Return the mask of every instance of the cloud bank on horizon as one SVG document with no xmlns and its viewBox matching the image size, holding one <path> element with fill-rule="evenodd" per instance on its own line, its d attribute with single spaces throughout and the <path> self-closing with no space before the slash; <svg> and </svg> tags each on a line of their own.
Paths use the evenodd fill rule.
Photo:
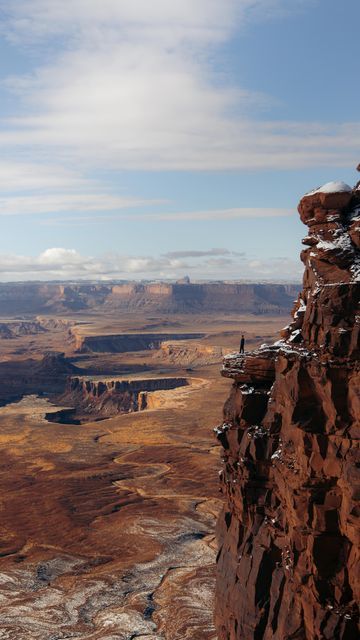
<svg viewBox="0 0 360 640">
<path fill-rule="evenodd" d="M 0 281 L 20 281 L 26 273 L 26 280 L 40 281 L 53 280 L 100 280 L 104 281 L 122 279 L 178 279 L 187 274 L 195 279 L 221 280 L 240 279 L 299 282 L 302 270 L 297 261 L 280 257 L 267 260 L 260 260 L 243 253 L 232 252 L 227 249 L 216 248 L 205 251 L 186 251 L 172 252 L 158 256 L 132 256 L 109 254 L 95 257 L 81 255 L 76 250 L 57 247 L 48 249 L 36 257 L 13 255 L 0 255 Z"/>
<path fill-rule="evenodd" d="M 10 50 L 28 58 L 26 70 L 18 70 L 10 65 L 2 86 L 10 106 L 2 115 L 0 123 L 0 214 L 7 217 L 43 214 L 49 218 L 45 224 L 73 226 L 106 223 L 110 218 L 119 220 L 196 221 L 289 216 L 290 208 L 233 206 L 181 208 L 174 198 L 172 211 L 164 209 L 170 202 L 160 189 L 156 197 L 139 195 L 133 183 L 127 184 L 126 172 L 136 172 L 140 185 L 142 173 L 203 172 L 280 171 L 321 166 L 340 167 L 355 165 L 360 139 L 360 122 L 334 122 L 283 120 L 266 115 L 277 99 L 265 92 L 250 89 L 226 73 L 224 63 L 216 63 L 223 49 L 253 22 L 280 19 L 290 8 L 285 0 L 145 0 L 13 0 L 3 8 L 2 36 Z M 187 264 L 174 266 L 170 258 L 144 258 L 144 270 L 140 258 L 109 262 L 82 257 L 84 268 L 105 278 L 107 269 L 113 278 L 114 268 L 128 269 L 130 273 L 175 273 L 178 268 L 190 269 Z M 57 274 L 59 265 L 46 269 L 46 249 L 27 263 L 12 253 L 24 270 L 10 270 L 11 274 Z M 71 254 L 65 248 L 63 277 L 84 277 L 79 258 L 72 262 Z M 309 10 L 316 0 L 293 0 L 290 12 Z M 228 277 L 227 263 L 217 264 L 219 277 Z M 211 263 L 201 273 L 215 274 L 216 264 Z M 111 244 L 100 250 L 114 250 Z M 119 175 L 123 183 L 119 194 Z"/>
</svg>

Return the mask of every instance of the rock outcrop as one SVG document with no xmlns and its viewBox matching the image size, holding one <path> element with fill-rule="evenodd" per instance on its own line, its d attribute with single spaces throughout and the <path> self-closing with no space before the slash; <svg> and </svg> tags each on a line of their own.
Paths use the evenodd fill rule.
<svg viewBox="0 0 360 640">
<path fill-rule="evenodd" d="M 0 339 L 13 339 L 25 336 L 35 335 L 49 331 L 60 331 L 69 330 L 74 324 L 74 322 L 56 318 L 39 316 L 32 320 L 8 320 L 4 322 L 0 322 Z"/>
<path fill-rule="evenodd" d="M 134 380 L 94 380 L 75 376 L 68 379 L 66 391 L 58 399 L 59 403 L 75 408 L 73 409 L 66 409 L 50 413 L 46 416 L 50 421 L 76 424 L 91 418 L 95 420 L 103 419 L 123 413 L 138 412 L 148 408 L 149 400 L 148 393 L 157 391 L 170 390 L 189 385 L 187 379 L 178 377 L 133 379 Z"/>
<path fill-rule="evenodd" d="M 235 380 L 224 410 L 224 423 L 215 431 L 223 447 L 223 468 L 220 474 L 225 503 L 218 525 L 219 544 L 216 605 L 216 619 L 219 640 L 352 640 L 359 636 L 360 573 L 359 568 L 360 459 L 358 446 L 360 419 L 359 312 L 360 281 L 360 191 L 339 183 L 330 183 L 304 196 L 299 205 L 300 218 L 310 228 L 301 257 L 305 267 L 303 289 L 295 305 L 292 323 L 283 330 L 281 339 L 272 346 L 264 345 L 254 353 L 229 355 L 224 362 L 223 375 Z"/>
<path fill-rule="evenodd" d="M 154 358 L 180 367 L 199 366 L 204 366 L 215 363 L 220 363 L 224 357 L 230 350 L 223 347 L 196 342 L 190 342 L 187 340 L 180 340 L 176 342 L 170 341 L 161 342 L 160 350 L 154 354 Z"/>
<path fill-rule="evenodd" d="M 46 352 L 41 360 L 36 360 L 32 359 L 0 362 L 0 407 L 12 402 L 19 401 L 24 395 L 50 395 L 63 393 L 68 377 L 77 374 L 81 371 L 66 358 L 64 353 L 56 352 Z"/>
<path fill-rule="evenodd" d="M 0 339 L 12 339 L 24 336 L 31 335 L 36 335 L 42 333 L 46 331 L 45 327 L 40 324 L 42 323 L 35 321 L 12 321 L 8 322 L 0 322 Z"/>
<path fill-rule="evenodd" d="M 191 340 L 203 338 L 205 334 L 201 333 L 180 333 L 176 334 L 154 333 L 137 333 L 135 334 L 125 333 L 113 335 L 102 335 L 88 336 L 78 332 L 76 328 L 71 330 L 71 334 L 75 344 L 75 348 L 78 353 L 121 353 L 142 351 L 159 349 L 162 343 L 169 340 Z"/>
</svg>

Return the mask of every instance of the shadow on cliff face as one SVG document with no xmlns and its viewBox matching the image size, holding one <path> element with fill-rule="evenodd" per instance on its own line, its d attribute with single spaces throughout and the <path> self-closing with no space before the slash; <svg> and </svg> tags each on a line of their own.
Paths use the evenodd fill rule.
<svg viewBox="0 0 360 640">
<path fill-rule="evenodd" d="M 190 382 L 185 378 L 174 377 L 170 378 L 151 378 L 127 380 L 108 380 L 102 381 L 73 377 L 68 379 L 66 391 L 57 398 L 57 403 L 75 408 L 67 408 L 54 412 L 46 413 L 46 419 L 50 422 L 78 425 L 86 422 L 103 420 L 120 414 L 133 413 L 146 410 L 149 405 L 149 393 L 161 391 L 169 391 L 188 386 Z"/>
<path fill-rule="evenodd" d="M 63 353 L 51 352 L 47 352 L 41 360 L 35 360 L 31 359 L 19 361 L 6 361 L 0 363 L 0 406 L 4 406 L 10 402 L 14 402 L 20 399 L 26 395 L 46 395 L 62 393 L 64 389 L 69 376 L 79 373 L 79 369 L 75 366 L 65 357 Z"/>
<path fill-rule="evenodd" d="M 218 525 L 219 542 L 216 617 L 219 640 L 353 640 L 360 637 L 358 604 L 360 600 L 358 522 L 360 486 L 359 429 L 360 405 L 359 321 L 360 279 L 360 187 L 353 189 L 343 183 L 330 183 L 304 196 L 299 205 L 301 220 L 310 227 L 301 258 L 305 266 L 303 289 L 295 305 L 291 323 L 281 331 L 281 340 L 244 355 L 234 354 L 224 359 L 223 375 L 234 380 L 230 398 L 225 404 L 224 422 L 215 432 L 223 448 L 223 467 L 220 478 L 225 504 Z"/>
<path fill-rule="evenodd" d="M 323 409 L 322 402 L 322 398 L 318 396 L 316 385 L 308 371 L 301 367 L 298 373 L 297 385 L 298 393 L 296 404 L 293 411 L 292 418 L 292 423 L 305 431 L 316 433 L 324 433 L 326 426 L 326 416 Z"/>
</svg>

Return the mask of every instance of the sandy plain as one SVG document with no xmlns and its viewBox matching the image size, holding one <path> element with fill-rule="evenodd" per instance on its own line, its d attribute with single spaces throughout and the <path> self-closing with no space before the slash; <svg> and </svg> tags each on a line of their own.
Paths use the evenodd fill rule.
<svg viewBox="0 0 360 640">
<path fill-rule="evenodd" d="M 0 341 L 0 362 L 20 362 L 26 358 L 40 359 L 48 350 L 61 351 L 89 377 L 152 376 L 187 376 L 190 385 L 174 390 L 152 392 L 147 410 L 86 422 L 80 425 L 51 423 L 44 415 L 60 408 L 46 396 L 27 395 L 20 401 L 0 408 L 0 443 L 2 451 L 0 466 L 0 640 L 58 640 L 65 638 L 108 640 L 216 640 L 212 618 L 216 545 L 214 531 L 216 518 L 221 505 L 218 489 L 219 449 L 213 436 L 213 428 L 221 422 L 222 406 L 228 394 L 230 383 L 219 376 L 220 358 L 217 351 L 211 358 L 205 348 L 218 347 L 227 351 L 238 350 L 240 332 L 245 332 L 247 349 L 274 338 L 288 319 L 283 317 L 258 317 L 172 316 L 168 318 L 127 315 L 102 317 L 95 315 L 65 319 L 77 324 L 74 331 L 82 335 L 163 332 L 172 333 L 197 332 L 205 334 L 169 359 L 167 351 L 151 350 L 129 353 L 75 353 L 73 335 L 68 324 L 34 335 Z M 195 342 L 201 346 L 194 358 Z"/>
</svg>

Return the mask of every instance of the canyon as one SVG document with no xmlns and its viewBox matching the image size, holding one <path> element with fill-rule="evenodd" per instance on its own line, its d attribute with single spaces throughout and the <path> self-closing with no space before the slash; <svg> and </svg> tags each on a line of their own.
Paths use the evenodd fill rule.
<svg viewBox="0 0 360 640">
<path fill-rule="evenodd" d="M 154 392 L 172 390 L 192 384 L 188 379 L 177 377 L 134 379 L 126 380 L 122 379 L 112 380 L 94 380 L 72 376 L 68 381 L 65 391 L 59 398 L 61 404 L 73 406 L 75 409 L 65 409 L 59 412 L 46 414 L 47 419 L 68 424 L 78 424 L 89 421 L 90 417 L 94 420 L 102 419 L 121 414 L 142 411 L 155 404 L 154 397 Z"/>
<path fill-rule="evenodd" d="M 223 467 L 221 473 L 221 489 L 225 502 L 218 524 L 219 548 L 217 562 L 216 621 L 219 640 L 353 640 L 359 636 L 359 530 L 360 462 L 359 448 L 360 392 L 359 334 L 360 262 L 360 190 L 341 183 L 330 183 L 304 196 L 299 205 L 300 220 L 309 227 L 301 257 L 305 267 L 303 288 L 293 309 L 291 322 L 281 332 L 280 339 L 245 354 L 229 354 L 224 360 L 223 377 L 233 379 L 233 387 L 224 408 L 224 421 L 215 431 L 223 449 Z"/>
<path fill-rule="evenodd" d="M 360 192 L 340 183 L 307 193 L 298 207 L 302 221 L 310 227 L 301 256 L 305 266 L 302 291 L 295 285 L 262 285 L 227 283 L 144 283 L 0 284 L 0 474 L 2 525 L 0 532 L 0 637 L 9 640 L 58 640 L 65 638 L 96 640 L 353 640 L 359 632 L 358 596 L 359 434 L 359 264 Z M 245 333 L 246 354 L 238 354 L 240 334 Z"/>
<path fill-rule="evenodd" d="M 215 583 L 215 524 L 222 504 L 218 490 L 219 448 L 212 435 L 212 425 L 219 421 L 230 381 L 218 378 L 222 357 L 237 350 L 240 330 L 245 332 L 249 348 L 273 338 L 285 323 L 285 316 L 208 313 L 165 314 L 152 309 L 87 309 L 53 312 L 54 306 L 44 312 L 29 284 L 35 314 L 28 313 L 20 300 L 13 316 L 0 304 L 1 323 L 9 329 L 0 334 L 0 437 L 2 452 L 0 464 L 1 510 L 0 551 L 0 637 L 13 640 L 58 640 L 69 637 L 84 640 L 125 640 L 137 637 L 148 640 L 216 640 L 213 618 Z M 16 285 L 11 295 L 16 299 Z"/>
</svg>

